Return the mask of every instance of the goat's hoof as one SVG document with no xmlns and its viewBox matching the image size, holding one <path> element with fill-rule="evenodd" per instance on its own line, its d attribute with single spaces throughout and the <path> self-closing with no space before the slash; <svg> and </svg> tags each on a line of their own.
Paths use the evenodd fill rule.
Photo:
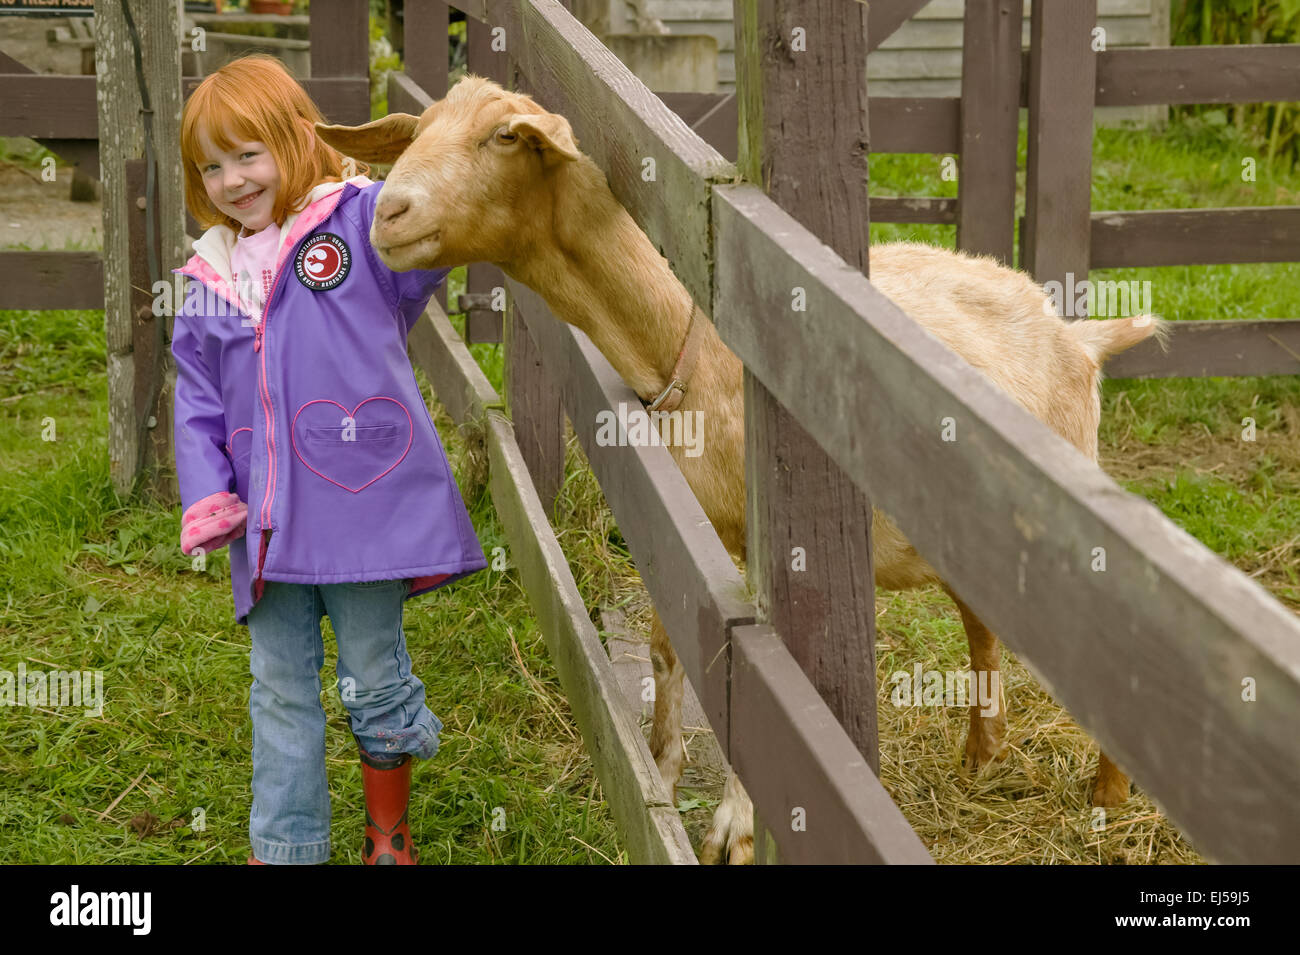
<svg viewBox="0 0 1300 955">
<path fill-rule="evenodd" d="M 699 855 L 699 862 L 703 865 L 719 865 L 723 860 L 723 851 L 726 850 L 726 862 L 730 865 L 744 865 L 753 864 L 753 834 L 734 835 L 730 832 L 723 832 L 716 826 L 711 826 L 703 842 Z"/>
<path fill-rule="evenodd" d="M 993 763 L 1005 760 L 1008 754 L 1008 749 L 1006 745 L 1001 739 L 972 733 L 968 737 L 965 750 L 965 764 L 967 769 L 973 773 Z"/>
<path fill-rule="evenodd" d="M 728 865 L 752 865 L 754 860 L 752 835 L 746 835 L 735 840 L 731 843 L 728 859 Z"/>
<path fill-rule="evenodd" d="M 1128 800 L 1130 792 L 1130 781 L 1124 777 L 1116 778 L 1112 777 L 1104 778 L 1099 776 L 1095 782 L 1092 795 L 1092 805 L 1096 807 L 1111 808 L 1121 806 Z"/>
<path fill-rule="evenodd" d="M 706 835 L 700 850 L 698 858 L 701 865 L 716 865 L 720 863 L 723 846 L 723 838 L 718 832 L 716 827 L 711 826 Z"/>
</svg>

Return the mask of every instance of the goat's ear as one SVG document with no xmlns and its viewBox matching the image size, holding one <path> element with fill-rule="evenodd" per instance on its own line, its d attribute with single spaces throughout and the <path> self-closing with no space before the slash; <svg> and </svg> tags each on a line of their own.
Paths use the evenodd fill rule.
<svg viewBox="0 0 1300 955">
<path fill-rule="evenodd" d="M 541 151 L 544 164 L 549 165 L 562 160 L 576 161 L 579 157 L 576 141 L 569 123 L 564 117 L 550 113 L 534 114 L 515 114 L 507 120 L 507 130 L 520 136 L 533 148 Z"/>
<path fill-rule="evenodd" d="M 391 113 L 379 119 L 360 126 L 353 127 L 340 125 L 315 124 L 315 130 L 320 139 L 343 154 L 365 162 L 392 163 L 402 154 L 415 138 L 419 117 L 403 113 Z"/>
</svg>

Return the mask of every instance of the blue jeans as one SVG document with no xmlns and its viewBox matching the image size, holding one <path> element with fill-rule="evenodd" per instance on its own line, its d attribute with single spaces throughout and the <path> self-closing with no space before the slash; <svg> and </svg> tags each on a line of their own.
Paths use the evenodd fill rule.
<svg viewBox="0 0 1300 955">
<path fill-rule="evenodd" d="M 430 759 L 438 749 L 442 724 L 425 704 L 424 684 L 412 673 L 402 626 L 403 605 L 408 585 L 404 579 L 372 582 L 312 585 L 270 581 L 247 617 L 251 638 L 250 668 L 254 678 L 249 701 L 253 728 L 253 765 L 250 840 L 255 858 L 269 864 L 317 864 L 330 857 L 330 803 L 325 764 L 325 714 L 320 698 L 324 653 L 319 619 L 327 612 L 337 635 L 339 695 L 349 712 L 353 735 L 366 752 L 383 759 L 406 753 Z"/>
</svg>

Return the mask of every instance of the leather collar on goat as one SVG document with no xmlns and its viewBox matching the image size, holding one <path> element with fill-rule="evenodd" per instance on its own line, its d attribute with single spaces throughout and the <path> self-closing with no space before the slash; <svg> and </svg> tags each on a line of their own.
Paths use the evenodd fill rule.
<svg viewBox="0 0 1300 955">
<path fill-rule="evenodd" d="M 667 385 L 652 402 L 648 403 L 642 398 L 642 403 L 647 405 L 647 410 L 652 413 L 656 411 L 670 412 L 680 405 L 687 390 L 687 384 L 697 361 L 700 345 L 700 336 L 697 332 L 698 327 L 695 317 L 698 307 L 692 301 L 692 310 L 685 337 Z"/>
</svg>

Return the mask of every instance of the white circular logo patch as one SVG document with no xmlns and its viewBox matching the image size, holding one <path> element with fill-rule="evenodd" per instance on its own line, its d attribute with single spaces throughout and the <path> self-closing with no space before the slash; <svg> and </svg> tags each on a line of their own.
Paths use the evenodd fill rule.
<svg viewBox="0 0 1300 955">
<path fill-rule="evenodd" d="M 295 272 L 300 282 L 306 287 L 315 291 L 331 290 L 342 282 L 350 269 L 350 251 L 340 236 L 332 233 L 323 233 L 310 238 L 299 250 L 295 259 Z"/>
</svg>

